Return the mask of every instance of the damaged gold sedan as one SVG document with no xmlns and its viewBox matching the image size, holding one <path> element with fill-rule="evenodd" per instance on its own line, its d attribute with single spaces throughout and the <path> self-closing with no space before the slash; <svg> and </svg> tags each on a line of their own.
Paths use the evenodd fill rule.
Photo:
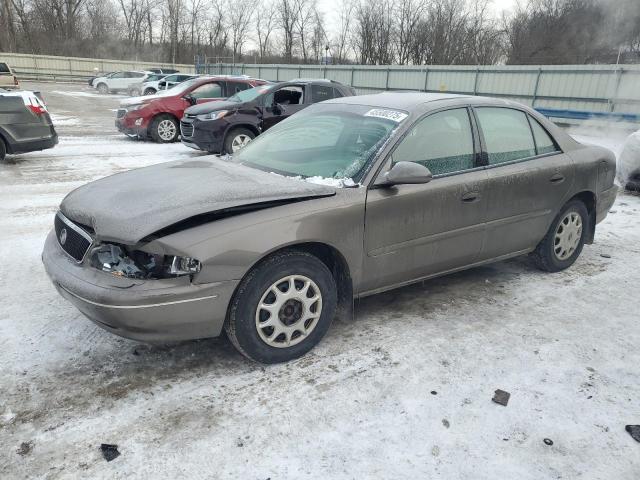
<svg viewBox="0 0 640 480">
<path fill-rule="evenodd" d="M 466 268 L 529 253 L 542 269 L 553 272 L 572 266 L 585 244 L 593 241 L 596 224 L 605 217 L 616 196 L 614 155 L 605 149 L 579 144 L 535 111 L 513 102 L 477 97 L 415 93 L 386 93 L 337 99 L 309 107 L 269 130 L 230 159 L 211 157 L 164 163 L 104 178 L 73 191 L 63 200 L 42 256 L 47 271 L 59 292 L 95 323 L 115 334 L 144 341 L 179 340 L 217 336 L 224 330 L 238 350 L 255 361 L 269 363 L 286 361 L 304 355 L 322 339 L 335 315 L 350 315 L 353 299 Z"/>
</svg>

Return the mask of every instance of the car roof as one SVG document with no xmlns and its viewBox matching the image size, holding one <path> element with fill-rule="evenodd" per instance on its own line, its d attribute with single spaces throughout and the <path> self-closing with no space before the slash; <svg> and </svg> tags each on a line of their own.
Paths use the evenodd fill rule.
<svg viewBox="0 0 640 480">
<path fill-rule="evenodd" d="M 380 93 L 347 97 L 341 97 L 336 99 L 328 100 L 322 103 L 345 103 L 358 105 L 371 106 L 400 109 L 410 111 L 414 110 L 417 106 L 427 103 L 445 100 L 468 100 L 472 98 L 479 98 L 468 95 L 451 94 L 441 93 L 427 93 L 415 91 L 409 91 L 397 92 L 389 91 Z M 495 100 L 488 98 L 486 100 Z"/>
</svg>

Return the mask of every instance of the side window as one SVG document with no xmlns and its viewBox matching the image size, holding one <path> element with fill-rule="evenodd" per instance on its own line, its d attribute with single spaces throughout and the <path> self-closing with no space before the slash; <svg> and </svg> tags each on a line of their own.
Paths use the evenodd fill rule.
<svg viewBox="0 0 640 480">
<path fill-rule="evenodd" d="M 193 90 L 190 94 L 193 97 L 197 99 L 202 98 L 222 98 L 222 89 L 220 84 L 215 82 L 199 86 Z"/>
<path fill-rule="evenodd" d="M 466 108 L 458 108 L 433 114 L 419 121 L 401 142 L 392 154 L 393 162 L 406 161 L 416 162 L 425 166 L 435 175 L 442 175 L 474 168 L 474 145 L 470 119 Z"/>
<path fill-rule="evenodd" d="M 118 73 L 114 73 L 110 78 L 116 79 L 121 78 L 125 78 L 125 72 L 116 72 Z"/>
<path fill-rule="evenodd" d="M 245 90 L 252 87 L 249 84 L 240 82 L 230 82 L 228 83 L 229 89 L 229 96 L 230 96 Z"/>
<path fill-rule="evenodd" d="M 0 74 L 6 73 L 10 73 L 10 70 L 7 64 L 5 63 L 0 63 Z"/>
<path fill-rule="evenodd" d="M 282 105 L 298 105 L 303 103 L 303 91 L 302 87 L 294 86 L 284 87 L 274 92 L 274 103 Z"/>
<path fill-rule="evenodd" d="M 536 155 L 535 146 L 527 118 L 524 112 L 508 108 L 480 107 L 476 109 L 478 120 L 484 136 L 488 158 L 489 166 L 534 156 Z"/>
<path fill-rule="evenodd" d="M 132 77 L 135 78 L 141 78 L 145 76 L 145 74 L 140 72 L 132 72 Z"/>
<path fill-rule="evenodd" d="M 312 103 L 323 102 L 321 101 L 328 100 L 333 98 L 333 87 L 329 86 L 312 84 L 311 87 L 311 99 Z"/>
<path fill-rule="evenodd" d="M 335 98 L 339 98 L 344 96 L 342 92 L 338 89 L 337 88 L 333 88 L 334 99 Z"/>
<path fill-rule="evenodd" d="M 537 153 L 539 155 L 555 152 L 560 150 L 559 149 L 554 141 L 544 128 L 541 126 L 537 120 L 530 116 L 529 118 L 534 137 Z"/>
</svg>

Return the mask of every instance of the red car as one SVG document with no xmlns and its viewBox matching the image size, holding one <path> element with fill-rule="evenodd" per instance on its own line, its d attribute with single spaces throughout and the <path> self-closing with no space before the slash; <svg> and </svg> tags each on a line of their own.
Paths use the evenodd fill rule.
<svg viewBox="0 0 640 480">
<path fill-rule="evenodd" d="M 115 124 L 118 130 L 130 136 L 135 136 L 139 138 L 150 138 L 157 142 L 164 143 L 176 141 L 180 132 L 179 123 L 185 109 L 193 105 L 213 101 L 222 100 L 241 91 L 265 84 L 269 82 L 244 76 L 213 76 L 195 78 L 178 84 L 171 88 L 150 96 L 132 98 L 123 102 L 117 112 Z"/>
</svg>

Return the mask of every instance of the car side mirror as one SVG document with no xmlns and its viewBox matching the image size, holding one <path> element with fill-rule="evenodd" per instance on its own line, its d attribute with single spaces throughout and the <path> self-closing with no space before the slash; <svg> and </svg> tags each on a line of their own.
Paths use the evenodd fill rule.
<svg viewBox="0 0 640 480">
<path fill-rule="evenodd" d="M 383 185 L 390 186 L 402 184 L 424 184 L 429 182 L 432 180 L 433 176 L 430 170 L 426 167 L 418 163 L 405 161 L 401 161 L 394 164 L 390 170 L 383 175 Z"/>
<path fill-rule="evenodd" d="M 197 99 L 191 95 L 188 94 L 183 97 L 191 106 L 196 105 L 197 101 Z"/>
<path fill-rule="evenodd" d="M 272 105 L 272 110 L 275 115 L 283 115 L 285 112 L 285 108 L 283 105 L 274 102 L 273 107 Z"/>
</svg>

